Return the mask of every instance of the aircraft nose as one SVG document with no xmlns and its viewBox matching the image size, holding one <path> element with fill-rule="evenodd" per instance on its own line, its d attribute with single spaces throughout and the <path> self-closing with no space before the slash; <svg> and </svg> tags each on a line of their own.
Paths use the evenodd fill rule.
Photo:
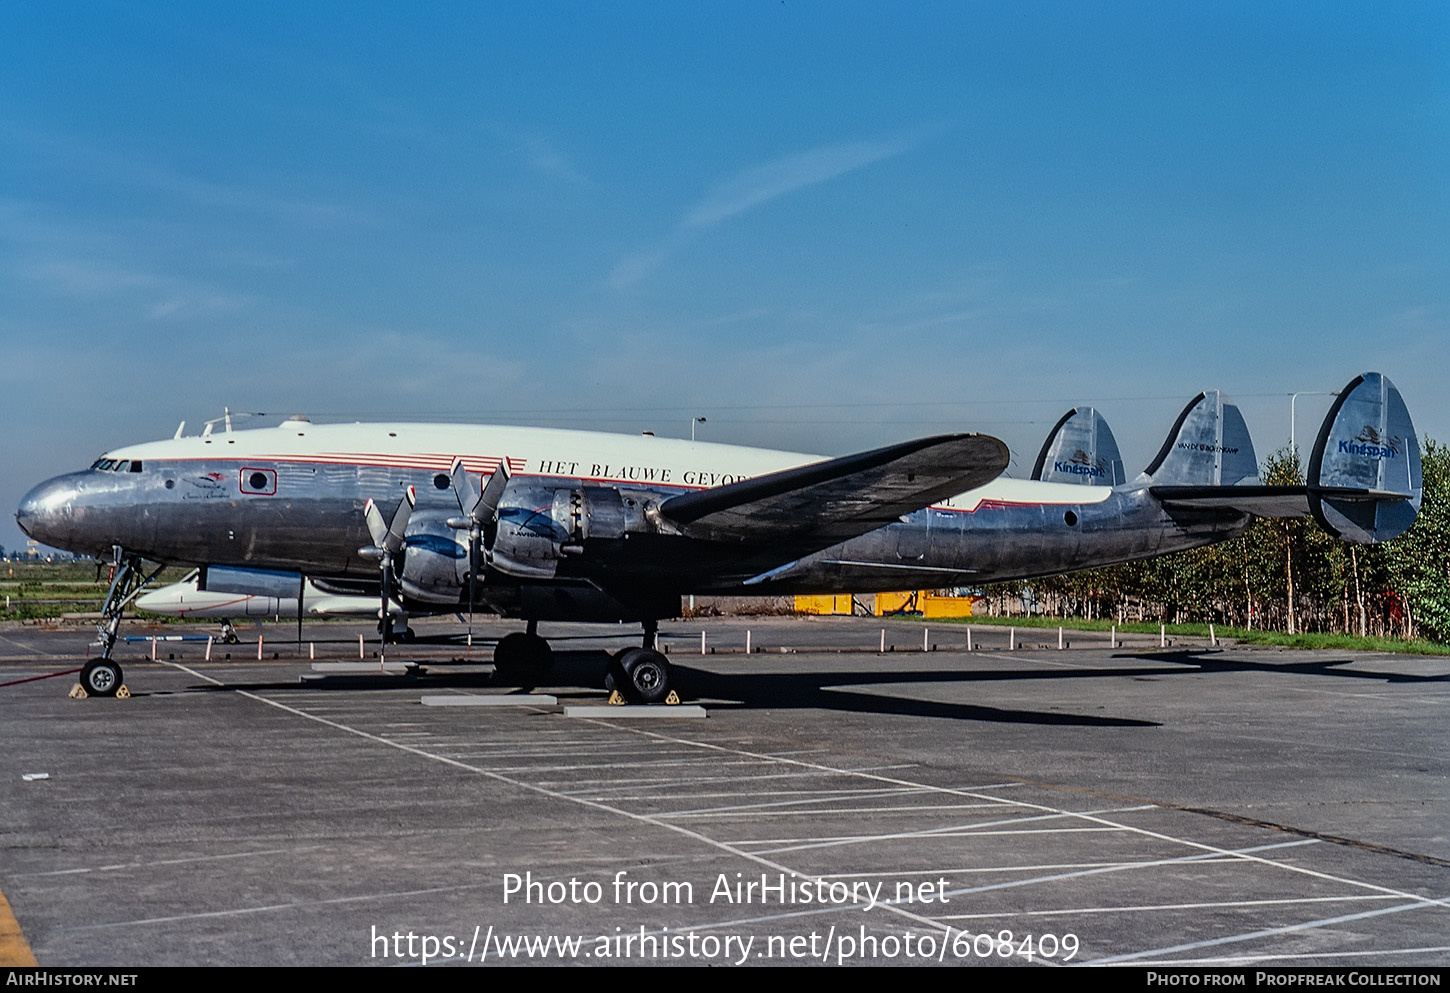
<svg viewBox="0 0 1450 993">
<path fill-rule="evenodd" d="M 72 509 L 80 490 L 73 476 L 60 476 L 44 482 L 30 490 L 22 499 L 16 511 L 17 524 L 29 537 L 46 544 L 59 546 L 59 540 L 67 529 L 72 515 Z"/>
</svg>

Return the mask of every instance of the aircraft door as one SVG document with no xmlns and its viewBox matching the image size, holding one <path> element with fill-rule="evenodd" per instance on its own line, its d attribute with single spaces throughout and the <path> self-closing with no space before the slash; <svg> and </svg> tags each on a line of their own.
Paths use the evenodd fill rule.
<svg viewBox="0 0 1450 993">
<path fill-rule="evenodd" d="M 911 563 L 924 562 L 931 550 L 933 513 L 928 508 L 910 515 L 905 522 L 900 522 L 892 526 L 892 530 L 896 532 L 896 555 L 902 562 Z"/>
</svg>

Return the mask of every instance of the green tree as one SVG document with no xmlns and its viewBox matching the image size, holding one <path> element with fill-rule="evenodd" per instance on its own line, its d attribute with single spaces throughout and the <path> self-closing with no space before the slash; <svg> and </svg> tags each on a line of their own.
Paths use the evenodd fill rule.
<svg viewBox="0 0 1450 993">
<path fill-rule="evenodd" d="M 1422 458 L 1424 489 L 1420 510 L 1415 522 L 1405 534 L 1383 547 L 1383 568 L 1394 590 L 1409 610 L 1413 621 L 1423 635 L 1437 641 L 1450 641 L 1450 449 L 1426 438 Z"/>
</svg>

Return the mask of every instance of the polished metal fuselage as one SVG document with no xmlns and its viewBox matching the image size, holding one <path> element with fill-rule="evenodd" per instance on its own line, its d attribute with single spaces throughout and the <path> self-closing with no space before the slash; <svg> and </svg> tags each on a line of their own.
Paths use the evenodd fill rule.
<svg viewBox="0 0 1450 993">
<path fill-rule="evenodd" d="M 1067 572 L 1138 559 L 1218 541 L 1240 533 L 1249 519 L 1239 512 L 1169 513 L 1148 491 L 1147 482 L 1111 487 L 1001 479 L 919 511 L 897 523 L 793 561 L 773 561 L 768 552 L 736 553 L 651 529 L 639 509 L 674 495 L 816 461 L 813 456 L 653 438 L 519 428 L 483 428 L 454 425 L 289 425 L 133 446 L 108 453 L 94 468 L 57 477 L 31 490 L 16 513 L 21 527 L 40 542 L 81 553 L 108 555 L 113 547 L 160 562 L 291 570 L 321 579 L 368 582 L 378 579 L 378 563 L 358 554 L 372 542 L 362 511 L 368 499 L 389 508 L 411 487 L 416 497 L 408 544 L 459 562 L 455 603 L 466 601 L 466 537 L 446 525 L 461 510 L 447 473 L 456 458 L 472 471 L 487 475 L 507 458 L 514 485 L 539 494 L 583 487 L 612 488 L 626 494 L 631 511 L 628 532 L 586 541 L 558 560 L 556 575 L 538 579 L 488 573 L 482 585 L 497 588 L 579 582 L 633 595 L 643 587 L 662 595 L 860 592 L 964 586 Z M 541 504 L 513 512 L 545 519 L 550 509 Z"/>
</svg>

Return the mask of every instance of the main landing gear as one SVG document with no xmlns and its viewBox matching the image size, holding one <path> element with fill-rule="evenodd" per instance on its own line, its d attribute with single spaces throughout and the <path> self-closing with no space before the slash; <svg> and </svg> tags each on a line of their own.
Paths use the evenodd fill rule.
<svg viewBox="0 0 1450 993">
<path fill-rule="evenodd" d="M 630 704 L 652 704 L 663 703 L 671 696 L 672 668 L 666 657 L 655 648 L 659 621 L 651 620 L 644 623 L 643 647 L 625 649 L 613 655 L 606 669 L 605 687 L 612 692 L 617 692 Z"/>
<path fill-rule="evenodd" d="M 605 688 L 622 696 L 626 702 L 634 704 L 653 704 L 666 702 L 672 693 L 673 670 L 666 657 L 655 648 L 658 621 L 646 621 L 644 627 L 643 646 L 627 648 L 611 656 L 605 674 Z M 537 634 L 537 621 L 529 621 L 527 632 L 510 633 L 499 641 L 494 652 L 495 678 L 501 683 L 529 687 L 537 685 L 547 677 L 553 662 L 553 653 L 547 641 Z"/>
<path fill-rule="evenodd" d="M 552 669 L 553 653 L 547 641 L 537 634 L 537 621 L 530 621 L 526 632 L 514 632 L 501 639 L 494 650 L 495 677 L 499 682 L 531 688 L 544 680 Z"/>
</svg>

